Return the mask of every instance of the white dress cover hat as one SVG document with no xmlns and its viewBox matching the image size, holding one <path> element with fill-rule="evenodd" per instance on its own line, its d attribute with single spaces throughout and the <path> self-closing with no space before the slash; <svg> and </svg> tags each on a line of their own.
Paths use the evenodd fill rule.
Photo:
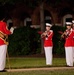
<svg viewBox="0 0 74 75">
<path fill-rule="evenodd" d="M 73 23 L 71 22 L 66 22 L 66 25 L 71 25 Z"/>
<path fill-rule="evenodd" d="M 72 20 L 72 23 L 74 23 L 74 20 Z"/>
<path fill-rule="evenodd" d="M 53 27 L 52 26 L 50 23 L 46 23 L 46 27 L 47 26 Z"/>
</svg>

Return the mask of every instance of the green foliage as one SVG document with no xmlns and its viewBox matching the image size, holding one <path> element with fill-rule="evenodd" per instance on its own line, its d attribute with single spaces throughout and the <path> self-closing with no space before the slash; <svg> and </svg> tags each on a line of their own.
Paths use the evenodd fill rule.
<svg viewBox="0 0 74 75">
<path fill-rule="evenodd" d="M 53 26 L 52 29 L 54 33 L 53 38 L 53 53 L 56 54 L 60 55 L 63 54 L 64 56 L 64 46 L 65 40 L 63 39 L 61 39 L 61 35 L 63 35 L 59 33 L 59 31 L 64 32 L 65 28 L 66 27 L 58 26 Z"/>
<path fill-rule="evenodd" d="M 39 33 L 38 35 L 38 31 L 41 29 L 36 29 L 28 27 L 22 27 L 18 28 L 14 30 L 14 34 L 10 35 L 9 38 L 9 43 L 8 50 L 10 55 L 13 56 L 21 56 L 34 54 L 41 53 L 41 38 Z M 62 33 L 65 29 L 65 27 L 57 26 L 53 26 L 52 29 L 54 33 L 53 40 L 53 54 L 55 54 L 62 55 L 60 54 L 64 55 L 64 46 L 65 40 L 62 40 L 61 38 L 61 34 L 59 34 L 59 31 L 62 31 Z"/>
<path fill-rule="evenodd" d="M 22 28 L 18 28 L 14 30 L 14 34 L 10 35 L 9 38 L 9 43 L 8 50 L 10 55 L 17 55 L 15 56 L 22 55 L 26 55 L 36 53 L 37 48 L 40 46 L 38 41 L 39 37 L 40 36 L 36 34 L 38 34 L 36 29 L 35 29 L 28 27 L 20 27 Z"/>
</svg>

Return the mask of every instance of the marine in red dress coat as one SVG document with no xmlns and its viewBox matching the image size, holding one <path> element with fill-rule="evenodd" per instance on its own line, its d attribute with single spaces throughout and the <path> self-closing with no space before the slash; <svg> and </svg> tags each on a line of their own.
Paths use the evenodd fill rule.
<svg viewBox="0 0 74 75">
<path fill-rule="evenodd" d="M 73 43 L 73 39 L 74 33 L 72 27 L 70 30 L 66 30 L 67 35 L 66 36 L 65 47 L 69 47 L 74 45 Z"/>
<path fill-rule="evenodd" d="M 46 65 L 52 65 L 52 51 L 53 43 L 52 42 L 53 32 L 54 31 L 50 30 L 52 26 L 51 24 L 47 23 L 46 24 L 46 31 L 41 34 L 41 36 L 44 40 L 44 47 L 46 60 Z"/>
<path fill-rule="evenodd" d="M 44 47 L 46 47 L 53 46 L 52 39 L 53 35 L 53 31 L 51 30 L 47 32 L 48 31 L 45 31 L 44 35 L 45 33 L 44 42 Z"/>
<path fill-rule="evenodd" d="M 74 33 L 72 27 L 71 29 L 72 23 L 70 22 L 66 22 L 66 27 L 67 27 L 66 31 L 62 34 L 62 37 L 65 37 L 65 49 L 66 61 L 67 66 L 68 66 L 72 67 L 73 65 L 73 39 Z"/>
<path fill-rule="evenodd" d="M 72 24 L 73 34 L 74 32 L 74 20 L 72 20 Z M 73 48 L 74 46 L 74 35 L 73 37 Z"/>
<path fill-rule="evenodd" d="M 73 63 L 74 61 L 74 35 L 73 37 Z M 73 34 L 74 32 L 74 20 L 72 20 L 72 24 Z"/>
<path fill-rule="evenodd" d="M 4 37 L 2 38 L 1 36 L 0 39 L 0 45 L 1 45 L 5 44 L 4 38 L 5 36 L 12 34 L 11 33 L 8 29 L 6 23 L 2 21 L 0 21 L 0 32 Z"/>
</svg>

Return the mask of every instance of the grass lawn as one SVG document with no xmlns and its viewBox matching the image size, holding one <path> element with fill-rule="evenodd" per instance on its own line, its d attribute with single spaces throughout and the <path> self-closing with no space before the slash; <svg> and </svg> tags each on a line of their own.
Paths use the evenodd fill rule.
<svg viewBox="0 0 74 75">
<path fill-rule="evenodd" d="M 10 60 L 10 64 L 11 68 L 29 68 L 40 67 L 49 67 L 47 66 L 46 66 L 45 59 L 46 58 L 11 58 Z M 56 66 L 57 67 L 66 65 L 65 60 L 65 58 L 54 58 L 53 61 L 53 65 L 51 65 L 55 67 Z M 9 64 L 7 60 L 6 68 L 8 68 L 8 64 Z"/>
<path fill-rule="evenodd" d="M 11 68 L 28 68 L 41 67 L 49 67 L 50 68 L 50 66 L 46 66 L 45 62 L 45 58 L 10 58 L 10 64 Z M 49 71 L 51 70 L 47 71 L 49 70 L 34 71 L 30 71 L 18 72 L 7 72 L 3 73 L 5 72 L 1 73 L 0 74 L 1 75 L 74 75 L 74 70 L 72 69 L 69 70 L 68 68 L 68 70 L 64 69 L 62 70 L 55 70 Z M 51 67 L 60 67 L 61 65 L 61 68 L 66 65 L 65 60 L 65 58 L 54 58 L 53 61 L 53 65 Z M 8 67 L 8 60 L 6 63 L 6 70 Z"/>
</svg>

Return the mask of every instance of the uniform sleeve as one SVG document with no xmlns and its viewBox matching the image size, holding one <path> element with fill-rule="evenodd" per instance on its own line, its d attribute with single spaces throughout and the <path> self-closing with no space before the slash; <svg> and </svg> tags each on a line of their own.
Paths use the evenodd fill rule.
<svg viewBox="0 0 74 75">
<path fill-rule="evenodd" d="M 73 32 L 73 40 L 74 38 L 74 30 Z"/>
<path fill-rule="evenodd" d="M 48 36 L 49 39 L 52 39 L 53 35 L 53 31 L 51 29 L 51 32 Z"/>
<path fill-rule="evenodd" d="M 8 28 L 5 22 L 3 26 L 4 32 L 5 34 L 10 35 L 11 33 L 9 29 L 8 31 Z"/>
</svg>

